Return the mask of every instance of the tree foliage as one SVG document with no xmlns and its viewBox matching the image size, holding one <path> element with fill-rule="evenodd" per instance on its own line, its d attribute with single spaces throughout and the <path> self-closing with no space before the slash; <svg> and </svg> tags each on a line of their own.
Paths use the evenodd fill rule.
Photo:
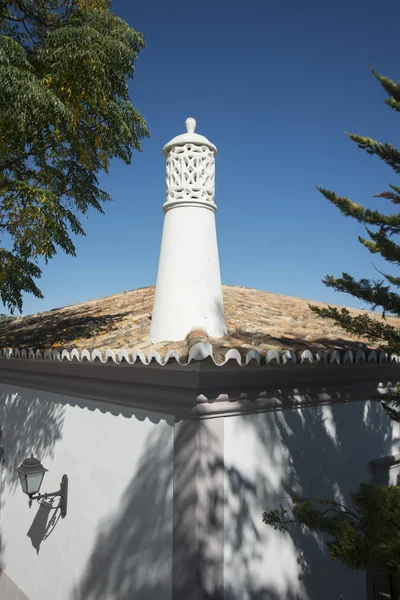
<svg viewBox="0 0 400 600">
<path fill-rule="evenodd" d="M 280 531 L 288 530 L 292 523 L 324 536 L 330 556 L 351 568 L 366 570 L 372 558 L 379 570 L 391 576 L 398 587 L 400 587 L 400 486 L 379 486 L 372 484 L 362 483 L 356 492 L 350 494 L 352 505 L 346 506 L 330 498 L 305 498 L 293 495 L 292 519 L 286 510 L 272 510 L 263 514 L 264 523 Z M 347 293 L 363 301 L 374 309 L 378 307 L 382 308 L 382 320 L 372 319 L 368 314 L 352 315 L 346 308 L 340 309 L 334 307 L 322 308 L 311 306 L 312 310 L 323 318 L 330 319 L 350 333 L 378 343 L 380 347 L 390 353 L 400 355 L 400 329 L 388 323 L 385 318 L 386 312 L 400 317 L 400 276 L 382 272 L 380 278 L 371 279 L 363 278 L 358 280 L 344 271 L 341 277 L 327 275 L 323 282 L 334 290 Z M 373 254 L 379 254 L 389 263 L 396 266 L 400 265 L 400 248 L 396 237 L 400 232 L 400 212 L 386 214 L 378 210 L 371 210 L 331 191 L 323 188 L 316 188 L 345 215 L 365 225 L 367 235 L 359 238 L 360 243 Z M 380 143 L 370 138 L 348 133 L 351 140 L 368 153 L 377 156 L 391 167 L 395 173 L 400 173 L 400 152 L 388 143 Z M 400 112 L 400 84 L 373 72 L 389 97 L 384 100 L 395 111 Z M 400 187 L 390 184 L 389 189 L 373 197 L 391 201 L 395 207 L 400 204 Z M 400 421 L 400 397 L 398 393 L 390 403 L 382 403 L 392 420 Z"/>
<path fill-rule="evenodd" d="M 330 556 L 352 569 L 366 570 L 373 556 L 380 570 L 392 576 L 395 582 L 400 586 L 400 486 L 384 486 L 362 483 L 356 492 L 350 494 L 352 503 L 351 507 L 343 505 L 329 498 L 305 498 L 293 495 L 293 518 L 288 518 L 287 510 L 274 510 L 263 513 L 263 522 L 279 531 L 287 531 L 294 523 L 313 532 L 327 536 L 326 544 Z"/>
<path fill-rule="evenodd" d="M 359 281 L 344 271 L 340 278 L 330 274 L 323 279 L 325 285 L 337 291 L 348 293 L 363 301 L 374 309 L 380 307 L 382 311 L 382 320 L 373 319 L 367 315 L 354 316 L 345 308 L 339 309 L 335 307 L 322 308 L 311 306 L 312 310 L 323 318 L 330 319 L 350 333 L 367 338 L 376 343 L 384 350 L 392 354 L 400 355 L 400 329 L 386 322 L 384 314 L 389 313 L 400 317 L 400 296 L 398 292 L 400 285 L 400 277 L 389 273 L 380 273 L 380 277 L 372 279 L 361 278 Z M 400 265 L 400 246 L 397 242 L 397 237 L 400 232 L 400 212 L 386 214 L 380 210 L 371 210 L 344 197 L 338 196 L 335 192 L 322 188 L 316 188 L 345 215 L 365 225 L 366 236 L 358 238 L 360 242 L 370 253 L 380 255 L 389 263 L 396 266 Z M 348 133 L 349 138 L 369 154 L 377 156 L 392 168 L 396 174 L 400 172 L 400 152 L 390 144 L 378 142 L 368 137 Z M 385 103 L 396 111 L 400 112 L 400 84 L 373 71 L 373 73 L 389 97 L 385 99 Z M 387 190 L 373 197 L 390 201 L 397 209 L 400 202 L 400 187 L 391 184 Z M 400 412 L 396 410 L 400 403 L 397 396 L 391 405 L 383 405 L 392 418 L 400 422 Z"/>
<path fill-rule="evenodd" d="M 129 164 L 133 150 L 141 151 L 141 140 L 149 135 L 144 119 L 130 102 L 127 82 L 133 75 L 137 55 L 144 46 L 144 37 L 112 12 L 108 0 L 13 0 L 0 3 L 0 231 L 1 235 L 0 260 L 0 298 L 11 311 L 22 308 L 22 294 L 26 292 L 43 297 L 34 280 L 41 276 L 40 259 L 46 263 L 60 250 L 75 256 L 74 235 L 85 235 L 79 215 L 85 215 L 90 208 L 103 212 L 102 204 L 112 198 L 99 187 L 97 175 L 102 170 L 107 172 L 112 158 L 119 158 Z"/>
</svg>

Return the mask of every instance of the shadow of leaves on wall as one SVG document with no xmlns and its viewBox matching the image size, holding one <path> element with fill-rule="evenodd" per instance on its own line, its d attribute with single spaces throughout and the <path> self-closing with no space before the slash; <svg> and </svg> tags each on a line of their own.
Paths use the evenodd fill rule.
<svg viewBox="0 0 400 600">
<path fill-rule="evenodd" d="M 15 468 L 20 465 L 23 460 L 32 453 L 37 458 L 42 461 L 48 456 L 52 457 L 54 446 L 61 440 L 65 409 L 63 405 L 56 402 L 51 402 L 40 400 L 40 393 L 23 388 L 19 390 L 14 386 L 2 386 L 3 391 L 0 395 L 0 423 L 3 433 L 5 469 L 4 480 L 10 491 L 14 491 L 19 482 Z"/>
<path fill-rule="evenodd" d="M 356 488 L 360 481 L 372 479 L 368 469 L 368 462 L 376 457 L 390 454 L 394 440 L 392 425 L 377 402 L 353 402 L 348 404 L 330 405 L 249 416 L 232 424 L 228 446 L 235 440 L 234 457 L 226 456 L 226 468 L 228 473 L 230 460 L 242 465 L 241 476 L 249 478 L 245 486 L 232 486 L 231 478 L 227 479 L 228 489 L 225 514 L 226 589 L 225 600 L 314 600 L 319 599 L 322 588 L 326 599 L 365 599 L 365 574 L 348 570 L 328 556 L 323 538 L 294 526 L 289 533 L 279 533 L 261 523 L 262 510 L 290 508 L 290 494 L 296 493 L 308 496 L 329 496 L 341 501 L 349 501 L 348 492 Z M 240 449 L 244 450 L 247 438 L 251 460 L 239 460 Z"/>
<path fill-rule="evenodd" d="M 199 486 L 205 489 L 208 509 L 201 527 L 206 534 L 222 526 L 218 516 L 222 477 L 225 481 L 224 515 L 225 523 L 225 590 L 212 586 L 213 572 L 212 536 L 205 535 L 195 557 L 197 561 L 198 597 L 204 600 L 319 600 L 321 587 L 325 587 L 324 598 L 337 600 L 341 595 L 340 581 L 346 578 L 362 591 L 363 575 L 346 571 L 327 556 L 322 539 L 294 528 L 290 535 L 274 532 L 261 523 L 262 511 L 288 506 L 288 496 L 293 492 L 346 498 L 347 491 L 354 489 L 358 481 L 368 479 L 367 463 L 371 460 L 392 453 L 392 447 L 398 440 L 386 415 L 377 402 L 369 401 L 280 411 L 225 419 L 226 454 L 224 464 L 217 452 L 200 451 L 204 458 L 199 471 Z M 169 600 L 172 542 L 171 504 L 173 475 L 170 425 L 161 421 L 147 440 L 138 468 L 129 482 L 116 510 L 102 523 L 88 563 L 82 566 L 82 580 L 70 596 L 75 600 Z M 61 440 L 65 409 L 61 401 L 44 402 L 33 391 L 11 388 L 0 395 L 0 422 L 4 433 L 3 440 L 6 464 L 3 482 L 12 492 L 19 483 L 14 469 L 31 451 L 42 460 L 52 455 L 55 444 Z M 40 522 L 33 522 L 30 532 L 33 546 L 39 550 L 47 524 L 42 513 Z M 74 399 L 73 404 L 94 410 L 99 408 L 96 402 Z M 190 487 L 190 472 L 195 466 L 189 456 L 186 468 L 188 476 L 186 486 Z M 211 438 L 203 441 L 209 449 L 214 442 Z M 187 500 L 190 505 L 192 490 L 188 489 Z"/>
<path fill-rule="evenodd" d="M 72 593 L 72 598 L 79 600 L 107 600 L 114 598 L 120 600 L 147 600 L 166 599 L 165 592 L 166 582 L 170 580 L 172 551 L 171 542 L 172 537 L 171 508 L 172 496 L 171 427 L 164 423 L 160 423 L 156 430 L 149 437 L 136 474 L 128 485 L 115 515 L 111 516 L 101 525 L 91 558 L 83 570 L 85 574 L 80 584 Z"/>
<path fill-rule="evenodd" d="M 4 490 L 11 494 L 15 492 L 19 482 L 18 474 L 15 470 L 31 453 L 42 461 L 52 455 L 56 443 L 62 439 L 62 431 L 65 407 L 55 402 L 48 402 L 40 400 L 39 393 L 23 388 L 3 385 L 0 397 L 0 426 L 2 433 L 2 447 L 4 451 L 4 456 L 1 464 L 1 483 L 0 510 L 3 504 Z M 35 517 L 31 530 L 35 533 L 39 521 L 43 526 L 44 520 L 44 509 L 40 508 L 38 522 Z M 0 540 L 0 572 L 4 567 L 4 542 Z M 35 548 L 39 551 L 40 544 L 37 537 L 31 539 Z"/>
<path fill-rule="evenodd" d="M 322 588 L 326 599 L 348 599 L 341 588 L 356 590 L 350 600 L 364 597 L 364 574 L 349 571 L 330 558 L 320 537 L 294 528 L 290 535 L 273 531 L 262 523 L 262 511 L 288 506 L 288 497 L 293 491 L 311 495 L 326 495 L 347 499 L 347 492 L 355 488 L 358 481 L 369 479 L 368 461 L 390 453 L 394 439 L 391 423 L 376 402 L 353 402 L 342 404 L 259 414 L 225 420 L 226 455 L 224 465 L 218 453 L 204 452 L 197 485 L 204 490 L 208 508 L 200 525 L 204 535 L 196 552 L 196 593 L 185 592 L 186 600 L 319 600 Z M 160 424 L 149 439 L 143 452 L 139 467 L 128 486 L 117 511 L 102 526 L 89 561 L 82 569 L 83 578 L 70 597 L 74 600 L 105 600 L 111 598 L 122 600 L 168 600 L 170 596 L 171 545 L 172 527 L 170 509 L 172 493 L 171 438 L 164 424 Z M 224 590 L 213 585 L 213 536 L 209 533 L 222 526 L 218 506 L 221 495 L 221 476 L 225 481 L 224 513 L 225 569 Z M 194 491 L 190 474 L 195 465 L 189 454 L 182 483 L 186 488 L 187 507 L 192 503 Z M 185 559 L 184 552 L 189 552 L 187 543 L 182 539 L 182 565 L 193 563 L 193 556 Z M 187 516 L 184 505 L 181 514 L 174 517 L 184 520 Z M 203 438 L 209 449 L 214 440 Z"/>
</svg>

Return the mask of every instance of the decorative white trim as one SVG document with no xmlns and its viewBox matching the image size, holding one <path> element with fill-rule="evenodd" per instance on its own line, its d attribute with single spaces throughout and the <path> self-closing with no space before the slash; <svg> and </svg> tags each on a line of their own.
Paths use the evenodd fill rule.
<svg viewBox="0 0 400 600">
<path fill-rule="evenodd" d="M 233 359 L 239 365 L 244 368 L 251 363 L 255 363 L 259 366 L 295 364 L 299 365 L 354 364 L 362 363 L 375 364 L 384 364 L 389 363 L 400 364 L 400 357 L 395 355 L 391 356 L 383 352 L 378 353 L 373 350 L 368 352 L 357 351 L 355 355 L 349 350 L 340 352 L 336 350 L 329 352 L 323 350 L 313 351 L 309 349 L 296 353 L 291 350 L 279 352 L 275 350 L 268 350 L 266 354 L 262 354 L 259 350 L 255 349 L 248 350 L 243 356 L 238 349 L 225 349 L 225 355 L 221 361 L 222 350 L 218 347 L 216 354 L 211 342 L 200 341 L 190 346 L 187 357 L 181 357 L 177 349 L 170 349 L 163 355 L 152 348 L 146 353 L 139 349 L 132 351 L 122 349 L 117 352 L 109 349 L 80 350 L 76 349 L 60 351 L 56 349 L 46 351 L 6 348 L 0 349 L 0 360 L 19 359 L 38 361 L 61 361 L 96 362 L 107 363 L 111 361 L 117 364 L 126 362 L 132 365 L 139 361 L 146 366 L 154 361 L 161 365 L 165 365 L 173 358 L 179 365 L 186 366 L 193 362 L 201 361 L 210 358 L 216 366 L 223 366 Z"/>
<path fill-rule="evenodd" d="M 0 359 L 0 381 L 8 384 L 102 402 L 136 408 L 187 419 L 199 419 L 295 408 L 314 405 L 370 399 L 388 398 L 395 393 L 400 379 L 400 365 L 396 363 L 376 364 L 372 363 L 340 364 L 310 363 L 296 364 L 289 360 L 283 365 L 271 361 L 269 365 L 259 366 L 254 358 L 243 368 L 235 359 L 218 366 L 210 360 L 194 360 L 183 365 L 173 361 L 163 365 L 154 360 L 145 364 L 134 354 L 135 363 L 131 364 L 125 360 L 118 362 L 114 353 L 109 353 L 109 361 L 60 359 L 16 358 L 12 358 Z"/>
<path fill-rule="evenodd" d="M 210 203 L 214 202 L 215 188 L 215 152 L 205 145 L 200 146 L 194 143 L 186 143 L 185 145 L 172 147 L 167 156 L 166 167 L 167 176 L 166 199 L 166 203 L 172 202 L 187 201 L 195 200 Z"/>
<path fill-rule="evenodd" d="M 205 200 L 204 201 L 200 200 L 189 200 L 180 200 L 172 201 L 165 202 L 162 208 L 164 213 L 174 208 L 194 208 L 192 207 L 200 208 L 204 208 L 211 211 L 211 212 L 216 213 L 217 209 L 217 205 L 213 202 L 212 203 Z"/>
</svg>

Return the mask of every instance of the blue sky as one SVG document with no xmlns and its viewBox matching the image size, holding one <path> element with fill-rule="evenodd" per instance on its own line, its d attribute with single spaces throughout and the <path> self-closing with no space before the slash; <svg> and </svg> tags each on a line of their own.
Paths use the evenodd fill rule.
<svg viewBox="0 0 400 600">
<path fill-rule="evenodd" d="M 371 73 L 370 67 L 396 80 L 400 75 L 398 60 L 398 28 L 400 5 L 396 1 L 342 0 L 334 2 L 282 0 L 241 2 L 204 0 L 200 3 L 180 0 L 114 0 L 114 11 L 146 36 L 147 47 L 138 58 L 135 77 L 130 84 L 132 103 L 146 118 L 153 137 L 143 144 L 143 153 L 134 155 L 131 166 L 114 161 L 109 175 L 99 178 L 115 202 L 106 206 L 106 215 L 89 213 L 83 221 L 87 236 L 76 240 L 77 258 L 58 254 L 45 269 L 39 284 L 45 296 L 44 301 L 25 295 L 23 315 L 33 313 L 155 283 L 163 217 L 162 208 L 165 192 L 165 163 L 161 151 L 164 144 L 183 130 L 186 117 L 196 117 L 198 132 L 207 136 L 218 148 L 216 172 L 217 229 L 223 282 L 306 298 L 359 307 L 359 301 L 326 288 L 320 281 L 326 273 L 340 274 L 343 269 L 358 277 L 377 275 L 373 265 L 381 269 L 383 263 L 360 245 L 356 237 L 364 232 L 363 226 L 344 217 L 314 187 L 320 185 L 363 204 L 391 210 L 391 203 L 371 196 L 398 182 L 393 171 L 376 158 L 366 154 L 347 138 L 345 131 L 362 134 L 400 146 L 398 115 L 383 103 L 384 92 Z"/>
</svg>

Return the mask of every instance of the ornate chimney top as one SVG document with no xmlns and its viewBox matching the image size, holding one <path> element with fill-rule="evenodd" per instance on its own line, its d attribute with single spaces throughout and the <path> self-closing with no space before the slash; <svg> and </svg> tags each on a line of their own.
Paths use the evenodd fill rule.
<svg viewBox="0 0 400 600">
<path fill-rule="evenodd" d="M 201 146 L 206 146 L 214 152 L 214 157 L 217 152 L 217 148 L 205 137 L 194 132 L 197 124 L 195 118 L 189 117 L 185 121 L 187 133 L 179 135 L 174 138 L 164 146 L 163 151 L 164 156 L 168 156 L 167 155 L 171 147 L 176 146 L 182 146 L 188 143 L 195 144 Z"/>
<path fill-rule="evenodd" d="M 152 342 L 183 340 L 192 328 L 204 328 L 211 337 L 223 337 L 226 333 L 223 305 L 218 250 L 216 234 L 215 219 L 216 206 L 214 202 L 215 184 L 215 157 L 217 149 L 206 137 L 195 133 L 196 123 L 195 119 L 189 117 L 186 121 L 187 132 L 172 139 L 163 149 L 163 153 L 166 158 L 166 200 L 163 206 L 165 215 L 150 336 Z"/>
<path fill-rule="evenodd" d="M 216 146 L 203 136 L 195 133 L 196 123 L 195 119 L 189 117 L 186 121 L 187 133 L 175 137 L 164 147 L 163 153 L 166 158 L 167 181 L 165 210 L 169 208 L 171 203 L 179 201 L 204 201 L 212 204 L 212 209 L 217 210 L 213 203 L 215 191 L 215 156 L 217 152 Z"/>
</svg>

